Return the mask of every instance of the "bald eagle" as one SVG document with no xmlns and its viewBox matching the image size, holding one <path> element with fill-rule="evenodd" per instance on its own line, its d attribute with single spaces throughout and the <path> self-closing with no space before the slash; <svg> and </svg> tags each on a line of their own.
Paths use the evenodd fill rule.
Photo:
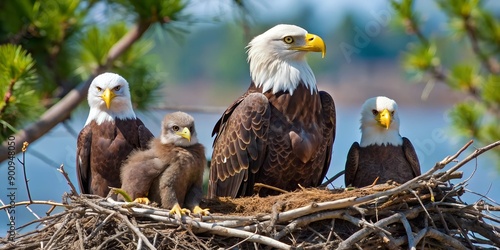
<svg viewBox="0 0 500 250">
<path fill-rule="evenodd" d="M 197 135 L 194 124 L 194 118 L 186 113 L 182 112 L 175 112 L 166 115 L 163 120 L 160 138 L 152 139 L 150 149 L 143 151 L 134 151 L 124 164 L 121 171 L 122 189 L 134 199 L 142 203 L 147 203 L 151 200 L 158 203 L 161 207 L 171 209 L 171 214 L 182 215 L 189 211 L 198 214 L 208 215 L 208 210 L 198 207 L 202 197 L 203 173 L 206 163 L 206 159 L 203 145 L 198 142 Z"/>
<path fill-rule="evenodd" d="M 123 162 L 134 149 L 142 149 L 146 148 L 153 135 L 136 116 L 132 107 L 128 82 L 118 74 L 110 73 L 103 73 L 95 78 L 90 85 L 88 93 L 88 101 L 90 108 L 89 115 L 84 127 L 79 134 L 77 141 L 77 156 L 76 165 L 79 184 L 81 192 L 87 194 L 95 194 L 103 197 L 107 196 L 110 187 L 120 187 L 120 168 Z"/>
<path fill-rule="evenodd" d="M 213 146 L 208 197 L 225 196 L 236 197 L 254 195 L 254 183 L 261 183 L 287 190 L 294 190 L 300 186 L 311 187 L 320 185 L 328 170 L 334 141 L 336 120 L 334 101 L 328 93 L 317 89 L 315 77 L 305 57 L 308 52 L 321 52 L 324 57 L 326 49 L 324 42 L 319 36 L 310 33 L 298 26 L 281 24 L 274 27 L 253 39 L 247 47 L 248 59 L 250 65 L 251 83 L 247 91 L 231 105 L 227 109 L 215 125 L 212 135 L 216 135 Z M 269 189 L 261 189 L 259 195 L 264 196 L 277 193 Z"/>
<path fill-rule="evenodd" d="M 379 96 L 367 100 L 362 106 L 361 119 L 361 131 L 362 135 L 360 143 L 356 142 L 353 143 L 348 153 L 345 169 L 345 186 L 361 187 L 373 184 L 378 177 L 378 183 L 384 183 L 390 180 L 403 183 L 421 174 L 418 158 L 414 148 L 409 140 L 405 137 L 401 137 L 399 130 L 400 125 L 399 114 L 397 103 L 393 100 L 383 96 Z"/>
</svg>

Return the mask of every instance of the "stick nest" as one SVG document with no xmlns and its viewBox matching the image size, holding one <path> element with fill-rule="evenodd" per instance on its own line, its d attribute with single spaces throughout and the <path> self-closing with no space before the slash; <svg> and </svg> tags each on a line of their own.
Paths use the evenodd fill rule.
<svg viewBox="0 0 500 250">
<path fill-rule="evenodd" d="M 65 194 L 61 205 L 66 208 L 63 212 L 38 219 L 29 224 L 38 224 L 37 229 L 26 234 L 16 235 L 15 240 L 0 239 L 0 249 L 206 249 L 270 249 L 400 249 L 404 248 L 435 249 L 479 249 L 500 247 L 500 205 L 485 197 L 472 204 L 465 204 L 460 198 L 466 191 L 467 179 L 455 185 L 450 180 L 463 178 L 459 168 L 489 148 L 480 148 L 448 170 L 441 170 L 462 152 L 468 144 L 453 156 L 447 157 L 426 173 L 403 184 L 386 183 L 358 189 L 305 189 L 276 196 L 205 200 L 202 206 L 211 208 L 212 215 L 203 217 L 185 216 L 178 218 L 170 215 L 168 210 L 140 204 L 117 202 L 110 198 L 103 198 L 87 195 Z"/>
</svg>

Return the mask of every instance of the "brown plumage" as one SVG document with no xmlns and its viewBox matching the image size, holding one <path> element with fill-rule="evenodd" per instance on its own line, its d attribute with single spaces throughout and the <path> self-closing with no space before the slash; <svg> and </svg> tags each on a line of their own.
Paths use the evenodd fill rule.
<svg viewBox="0 0 500 250">
<path fill-rule="evenodd" d="M 399 135 L 399 111 L 396 103 L 391 99 L 384 97 L 376 97 L 367 100 L 363 106 L 362 112 L 361 125 L 362 134 L 361 145 L 355 141 L 349 150 L 346 162 L 345 175 L 345 186 L 363 187 L 373 184 L 376 179 L 378 183 L 384 183 L 390 180 L 400 183 L 403 183 L 421 174 L 418 158 L 414 148 L 408 139 Z"/>
<path fill-rule="evenodd" d="M 328 171 L 335 133 L 335 108 L 333 99 L 328 93 L 317 90 L 313 73 L 304 58 L 306 51 L 324 51 L 324 44 L 321 38 L 308 33 L 300 27 L 290 25 L 278 25 L 252 40 L 248 51 L 252 78 L 252 82 L 248 90 L 226 110 L 215 126 L 213 131 L 214 139 L 208 197 L 225 196 L 236 197 L 254 195 L 254 183 L 262 183 L 286 190 L 294 190 L 301 187 L 319 186 Z M 258 194 L 262 196 L 277 193 L 263 187 Z"/>
<path fill-rule="evenodd" d="M 403 183 L 421 174 L 418 159 L 415 151 L 410 141 L 405 137 L 403 137 L 403 146 L 383 145 L 372 145 L 365 147 L 360 147 L 357 142 L 353 143 L 349 151 L 346 165 L 345 180 L 346 186 L 362 187 L 370 185 L 378 178 L 377 183 L 384 183 L 390 180 L 394 181 L 398 183 Z"/>
<path fill-rule="evenodd" d="M 194 125 L 194 119 L 188 114 L 181 112 L 175 112 L 165 116 L 162 125 L 161 137 L 151 141 L 150 149 L 143 151 L 135 151 L 123 165 L 121 175 L 122 189 L 134 199 L 147 197 L 152 201 L 156 202 L 162 207 L 172 209 L 172 213 L 183 214 L 186 210 L 182 207 L 187 207 L 195 213 L 208 213 L 199 207 L 202 196 L 203 172 L 206 165 L 206 160 L 203 145 L 198 142 Z"/>
<path fill-rule="evenodd" d="M 146 148 L 153 135 L 144 125 L 141 120 L 135 117 L 130 100 L 130 94 L 127 81 L 117 74 L 105 73 L 96 77 L 90 85 L 88 96 L 90 111 L 86 124 L 79 134 L 77 141 L 77 159 L 76 163 L 77 173 L 80 189 L 82 193 L 99 195 L 104 197 L 108 195 L 110 187 L 121 187 L 119 176 L 122 163 L 134 149 L 142 149 Z"/>
</svg>

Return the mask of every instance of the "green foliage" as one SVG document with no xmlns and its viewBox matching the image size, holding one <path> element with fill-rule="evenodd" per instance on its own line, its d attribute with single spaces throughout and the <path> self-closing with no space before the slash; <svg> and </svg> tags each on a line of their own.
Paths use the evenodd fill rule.
<svg viewBox="0 0 500 250">
<path fill-rule="evenodd" d="M 436 53 L 437 49 L 434 44 L 424 44 L 418 43 L 420 44 L 412 44 L 411 49 L 411 53 L 405 54 L 403 62 L 404 62 L 404 68 L 411 72 L 419 72 L 428 70 L 429 68 L 434 67 L 440 64 L 440 60 Z"/>
<path fill-rule="evenodd" d="M 71 80 L 71 70 L 73 66 L 68 59 L 71 55 L 74 49 L 71 45 L 71 41 L 75 39 L 82 26 L 82 21 L 87 13 L 86 9 L 80 6 L 82 1 L 78 0 L 61 0 L 47 1 L 22 0 L 18 1 L 7 1 L 5 10 L 0 10 L 0 16 L 4 17 L 3 28 L 9 32 L 4 33 L 0 32 L 0 37 L 5 38 L 2 43 L 20 44 L 31 53 L 34 59 L 38 62 L 35 66 L 41 80 L 37 82 L 37 88 L 44 96 L 49 96 L 57 89 L 61 87 L 58 79 Z M 10 23 L 12 19 L 21 20 L 11 25 Z"/>
<path fill-rule="evenodd" d="M 33 87 L 36 82 L 36 72 L 34 68 L 35 63 L 30 54 L 20 46 L 9 44 L 4 45 L 0 45 L 0 95 L 3 97 L 0 101 L 0 140 L 3 141 L 11 134 L 16 132 L 16 127 L 24 121 L 28 121 L 34 119 L 41 111 L 38 107 L 39 99 Z"/>
<path fill-rule="evenodd" d="M 484 114 L 484 110 L 475 102 L 468 101 L 468 102 L 459 103 L 450 110 L 449 115 L 452 121 L 453 126 L 462 134 L 468 137 L 479 137 L 480 130 L 482 121 L 481 119 Z"/>
<path fill-rule="evenodd" d="M 451 88 L 467 92 L 471 89 L 475 89 L 481 85 L 483 80 L 481 75 L 480 75 L 477 67 L 470 65 L 462 64 L 454 65 L 451 71 L 450 76 L 448 80 L 448 84 Z"/>
<path fill-rule="evenodd" d="M 496 75 L 490 75 L 487 81 L 483 83 L 482 90 L 482 97 L 485 102 L 487 102 L 488 107 L 489 106 L 496 106 L 498 109 L 498 105 L 500 105 L 500 76 Z"/>
<path fill-rule="evenodd" d="M 463 101 L 455 105 L 449 112 L 453 128 L 467 139 L 474 138 L 482 144 L 488 144 L 500 139 L 500 66 L 498 62 L 500 55 L 500 21 L 492 15 L 480 0 L 434 0 L 447 17 L 448 28 L 449 32 L 438 32 L 432 36 L 426 34 L 421 30 L 422 23 L 414 9 L 412 0 L 393 1 L 392 4 L 398 16 L 400 23 L 406 28 L 406 32 L 419 38 L 416 43 L 411 44 L 410 49 L 404 57 L 403 62 L 406 70 L 443 82 L 453 89 L 470 96 Z M 457 54 L 463 56 L 458 60 L 454 60 L 445 65 L 441 64 L 443 56 L 438 53 L 449 49 L 450 45 L 456 46 L 452 54 Z M 500 161 L 500 149 L 495 151 Z M 437 43 L 438 39 L 443 42 Z"/>
<path fill-rule="evenodd" d="M 123 76 L 130 83 L 130 90 L 134 107 L 134 109 L 145 110 L 152 105 L 156 103 L 160 98 L 160 89 L 164 82 L 161 80 L 164 79 L 160 69 L 154 66 L 154 59 L 149 61 L 139 61 L 133 64 L 128 67 L 117 70 L 117 73 Z"/>
<path fill-rule="evenodd" d="M 136 13 L 139 19 L 145 21 L 165 23 L 165 22 L 176 21 L 180 19 L 179 13 L 184 9 L 186 5 L 185 1 L 181 0 L 143 0 L 139 1 L 135 0 L 116 0 L 117 3 L 121 4 L 132 12 Z"/>
<path fill-rule="evenodd" d="M 127 26 L 123 23 L 114 23 L 106 27 L 100 27 L 96 25 L 91 26 L 84 35 L 80 42 L 81 48 L 80 58 L 81 58 L 80 68 L 78 70 L 79 75 L 80 73 L 85 79 L 94 67 L 99 65 L 103 65 L 106 63 L 108 52 L 128 31 Z M 153 42 L 149 40 L 141 40 L 134 44 L 118 61 L 114 62 L 114 65 L 117 69 L 128 65 L 138 60 L 148 52 L 153 47 Z"/>
</svg>

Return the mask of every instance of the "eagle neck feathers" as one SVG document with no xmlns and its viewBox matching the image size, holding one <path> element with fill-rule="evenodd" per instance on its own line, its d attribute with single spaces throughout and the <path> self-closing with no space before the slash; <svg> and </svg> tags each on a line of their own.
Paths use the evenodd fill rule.
<svg viewBox="0 0 500 250">
<path fill-rule="evenodd" d="M 381 128 L 375 127 L 377 128 L 367 126 L 363 127 L 362 125 L 361 129 L 362 131 L 362 135 L 360 143 L 360 147 L 366 147 L 371 145 L 384 146 L 390 146 L 388 145 L 396 146 L 400 146 L 403 144 L 403 140 L 397 129 L 390 129 L 386 130 L 385 128 Z"/>
<path fill-rule="evenodd" d="M 252 49 L 253 47 L 248 48 L 248 59 L 250 66 L 250 73 L 252 80 L 257 87 L 262 89 L 262 93 L 270 91 L 275 94 L 281 91 L 289 92 L 291 96 L 300 84 L 303 84 L 306 88 L 310 90 L 311 95 L 317 93 L 316 80 L 311 68 L 307 63 L 305 58 L 301 58 L 300 60 L 286 60 L 273 56 L 265 56 Z"/>
<path fill-rule="evenodd" d="M 132 108 L 125 110 L 120 112 L 106 111 L 96 108 L 91 108 L 89 114 L 88 118 L 85 124 L 86 125 L 90 124 L 93 120 L 95 121 L 97 125 L 101 125 L 102 123 L 107 121 L 108 122 L 114 123 L 116 119 L 124 120 L 131 119 L 136 119 L 136 116 Z"/>
</svg>

